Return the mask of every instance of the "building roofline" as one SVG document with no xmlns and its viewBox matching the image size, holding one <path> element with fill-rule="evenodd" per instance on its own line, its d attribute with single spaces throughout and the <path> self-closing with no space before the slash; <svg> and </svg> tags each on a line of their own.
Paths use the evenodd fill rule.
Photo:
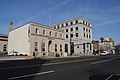
<svg viewBox="0 0 120 80">
<path fill-rule="evenodd" d="M 71 21 L 80 19 L 85 20 L 91 24 L 91 21 L 90 21 L 84 17 L 75 17 L 77 18 L 72 18 L 62 21 L 55 23 L 52 25 L 51 26 L 57 25 L 63 23 Z"/>
<path fill-rule="evenodd" d="M 45 25 L 34 22 L 28 22 L 24 24 L 16 28 L 15 28 L 11 31 L 9 32 L 11 32 L 24 26 L 29 24 L 32 25 L 36 24 L 37 25 L 40 27 L 50 29 L 55 30 L 61 32 L 65 32 L 60 30 L 55 29 L 50 26 Z"/>
<path fill-rule="evenodd" d="M 8 35 L 6 34 L 0 34 L 0 37 L 8 37 Z"/>
</svg>

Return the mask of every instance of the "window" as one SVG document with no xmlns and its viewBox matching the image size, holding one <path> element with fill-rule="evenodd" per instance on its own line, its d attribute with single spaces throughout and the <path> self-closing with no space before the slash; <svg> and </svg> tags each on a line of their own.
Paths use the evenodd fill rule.
<svg viewBox="0 0 120 80">
<path fill-rule="evenodd" d="M 70 25 L 73 25 L 73 22 L 70 22 Z"/>
<path fill-rule="evenodd" d="M 88 34 L 86 35 L 87 37 L 88 39 Z"/>
<path fill-rule="evenodd" d="M 88 29 L 86 27 L 86 32 L 88 32 Z"/>
<path fill-rule="evenodd" d="M 57 52 L 57 44 L 55 44 L 55 52 Z"/>
<path fill-rule="evenodd" d="M 90 34 L 90 29 L 89 32 Z"/>
<path fill-rule="evenodd" d="M 70 34 L 71 38 L 73 37 L 73 34 Z"/>
<path fill-rule="evenodd" d="M 85 31 L 85 27 L 83 27 L 84 32 Z"/>
<path fill-rule="evenodd" d="M 63 23 L 61 26 L 62 27 L 64 27 Z"/>
<path fill-rule="evenodd" d="M 66 35 L 66 38 L 68 38 L 68 35 Z"/>
<path fill-rule="evenodd" d="M 62 44 L 60 44 L 60 52 L 62 52 Z"/>
<path fill-rule="evenodd" d="M 84 32 L 84 36 L 85 38 L 85 34 Z"/>
<path fill-rule="evenodd" d="M 55 37 L 57 37 L 57 33 L 55 33 Z"/>
<path fill-rule="evenodd" d="M 73 28 L 71 28 L 71 31 L 73 31 Z"/>
<path fill-rule="evenodd" d="M 85 24 L 85 21 L 83 19 L 83 24 Z"/>
<path fill-rule="evenodd" d="M 42 43 L 42 51 L 45 51 L 45 43 Z"/>
<path fill-rule="evenodd" d="M 79 48 L 79 46 L 76 47 Z"/>
<path fill-rule="evenodd" d="M 38 28 L 36 28 L 35 33 L 38 34 Z"/>
<path fill-rule="evenodd" d="M 52 32 L 50 30 L 49 35 L 52 36 Z"/>
<path fill-rule="evenodd" d="M 76 33 L 76 37 L 78 37 L 78 33 Z"/>
<path fill-rule="evenodd" d="M 54 30 L 56 28 L 54 25 Z"/>
<path fill-rule="evenodd" d="M 76 27 L 76 30 L 78 30 L 78 27 Z"/>
<path fill-rule="evenodd" d="M 68 29 L 66 29 L 66 32 L 68 32 Z"/>
<path fill-rule="evenodd" d="M 75 22 L 77 25 L 78 21 L 78 20 L 76 20 Z"/>
<path fill-rule="evenodd" d="M 43 30 L 43 35 L 45 35 L 45 30 Z"/>
<path fill-rule="evenodd" d="M 90 34 L 89 37 L 90 38 L 91 38 Z"/>
<path fill-rule="evenodd" d="M 62 34 L 60 34 L 60 38 L 62 38 Z"/>
<path fill-rule="evenodd" d="M 66 26 L 68 26 L 68 23 L 66 23 Z"/>
<path fill-rule="evenodd" d="M 35 42 L 34 47 L 34 51 L 38 51 L 38 42 Z"/>
<path fill-rule="evenodd" d="M 58 27 L 59 29 L 59 24 Z"/>
<path fill-rule="evenodd" d="M 7 44 L 3 45 L 3 51 L 7 51 L 7 45 L 5 45 Z"/>
</svg>

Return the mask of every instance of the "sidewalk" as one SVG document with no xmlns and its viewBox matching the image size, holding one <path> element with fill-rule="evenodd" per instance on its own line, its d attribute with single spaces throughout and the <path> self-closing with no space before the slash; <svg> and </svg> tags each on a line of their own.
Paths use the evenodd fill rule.
<svg viewBox="0 0 120 80">
<path fill-rule="evenodd" d="M 28 56 L 7 56 L 5 57 L 0 57 L 0 60 L 21 60 L 32 59 L 32 57 Z"/>
</svg>

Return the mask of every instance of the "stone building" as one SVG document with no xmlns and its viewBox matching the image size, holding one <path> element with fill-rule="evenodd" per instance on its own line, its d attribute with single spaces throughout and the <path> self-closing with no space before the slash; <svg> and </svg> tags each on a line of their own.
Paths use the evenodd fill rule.
<svg viewBox="0 0 120 80">
<path fill-rule="evenodd" d="M 91 22 L 84 18 L 75 18 L 73 19 L 65 20 L 65 21 L 58 23 L 52 25 L 52 28 L 57 29 L 63 31 L 64 31 L 65 35 L 65 52 L 69 53 L 71 55 L 77 55 L 81 54 L 82 56 L 82 54 L 91 55 L 93 51 L 92 46 L 92 27 Z"/>
<path fill-rule="evenodd" d="M 7 49 L 8 41 L 8 35 L 4 34 L 0 34 L 0 54 L 5 53 L 7 53 Z"/>
<path fill-rule="evenodd" d="M 9 32 L 8 45 L 8 54 L 9 54 L 13 51 L 19 52 L 20 54 L 32 56 L 38 57 L 49 56 L 56 56 L 56 54 L 59 54 L 59 56 L 62 56 L 65 50 L 64 51 L 65 47 L 64 47 L 65 45 L 64 32 L 56 29 L 54 29 L 50 27 L 36 23 L 32 22 L 27 24 L 26 24 L 15 29 Z"/>
</svg>

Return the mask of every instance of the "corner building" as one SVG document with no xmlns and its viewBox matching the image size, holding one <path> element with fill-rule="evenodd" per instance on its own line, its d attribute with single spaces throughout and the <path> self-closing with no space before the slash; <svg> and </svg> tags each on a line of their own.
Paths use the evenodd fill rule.
<svg viewBox="0 0 120 80">
<path fill-rule="evenodd" d="M 65 35 L 65 52 L 69 53 L 71 55 L 81 55 L 79 54 L 84 55 L 91 55 L 93 51 L 92 46 L 93 48 L 92 41 L 92 27 L 91 22 L 84 18 L 76 18 L 68 20 L 52 25 L 53 28 L 56 29 L 63 31 L 64 31 Z"/>
<path fill-rule="evenodd" d="M 55 56 L 56 54 L 60 54 L 58 55 L 62 56 L 65 50 L 64 45 L 65 44 L 64 33 L 63 31 L 57 30 L 50 27 L 45 26 L 37 23 L 32 22 L 27 24 L 26 24 L 13 30 L 10 33 L 9 31 L 8 46 L 8 54 L 13 51 L 16 51 L 25 55 L 26 54 L 30 56 L 42 57 L 43 56 Z"/>
</svg>

